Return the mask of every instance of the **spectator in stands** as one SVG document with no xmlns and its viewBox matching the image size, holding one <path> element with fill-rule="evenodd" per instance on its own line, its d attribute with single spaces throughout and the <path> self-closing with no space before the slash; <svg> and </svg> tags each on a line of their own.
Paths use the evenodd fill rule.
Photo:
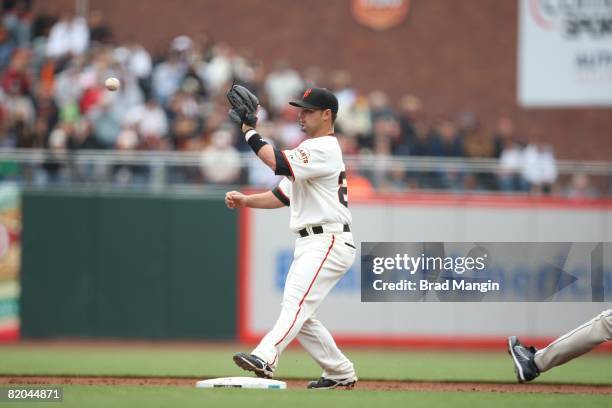
<svg viewBox="0 0 612 408">
<path fill-rule="evenodd" d="M 463 140 L 466 156 L 470 158 L 493 158 L 495 153 L 495 147 L 491 136 L 478 122 L 460 125 L 460 133 L 464 134 Z M 465 180 L 479 190 L 495 190 L 498 186 L 497 175 L 493 172 L 480 172 L 468 177 L 474 180 Z"/>
<path fill-rule="evenodd" d="M 31 59 L 31 52 L 27 49 L 17 49 L 12 55 L 9 66 L 2 76 L 2 81 L 1 85 L 5 92 L 9 92 L 18 93 L 19 95 L 30 96 L 32 88 L 32 79 L 28 70 L 28 64 Z"/>
<path fill-rule="evenodd" d="M 304 90 L 304 84 L 298 72 L 292 69 L 286 61 L 278 61 L 267 77 L 264 87 L 268 97 L 269 104 L 273 114 L 279 113 L 285 107 L 289 100 Z"/>
<path fill-rule="evenodd" d="M 36 132 L 42 132 L 36 136 L 45 143 L 51 129 L 54 129 L 59 119 L 59 109 L 53 98 L 53 92 L 51 87 L 40 84 L 39 83 L 35 100 Z M 41 147 L 37 145 L 36 147 Z"/>
<path fill-rule="evenodd" d="M 11 59 L 12 54 L 16 47 L 14 40 L 10 37 L 5 27 L 0 25 L 0 70 L 4 70 L 8 66 Z"/>
<path fill-rule="evenodd" d="M 431 147 L 430 136 L 432 135 L 431 126 L 426 123 L 418 123 L 414 125 L 415 134 L 415 138 L 413 142 L 411 147 L 410 154 L 414 156 L 430 156 L 432 151 Z"/>
<path fill-rule="evenodd" d="M 308 66 L 303 70 L 302 75 L 302 79 L 305 89 L 313 87 L 321 86 L 325 80 L 325 75 L 323 71 L 320 67 L 316 66 Z"/>
<path fill-rule="evenodd" d="M 201 161 L 200 160 L 202 173 L 206 181 L 217 184 L 229 184 L 237 182 L 241 169 L 240 157 L 238 151 L 232 146 L 233 142 L 233 136 L 232 132 L 226 129 L 221 129 L 212 134 L 211 140 L 211 144 L 202 152 Z"/>
<path fill-rule="evenodd" d="M 225 89 L 227 84 L 232 78 L 232 65 L 233 51 L 227 44 L 217 44 L 213 47 L 211 59 L 200 68 L 199 73 L 207 86 L 209 93 L 216 94 Z"/>
<path fill-rule="evenodd" d="M 387 176 L 379 187 L 379 191 L 384 192 L 388 192 L 399 193 L 406 192 L 409 188 L 409 181 L 407 175 L 406 169 L 402 163 L 390 163 Z"/>
<path fill-rule="evenodd" d="M 16 67 L 16 63 L 12 62 L 13 72 L 7 71 L 2 81 L 2 88 L 3 92 L 0 96 L 0 105 L 2 109 L 3 119 L 3 131 L 0 144 L 3 147 L 16 147 L 19 137 L 25 137 L 24 132 L 29 132 L 33 126 L 36 119 L 35 112 L 35 108 L 28 93 L 30 88 L 27 78 L 20 73 L 20 68 Z"/>
<path fill-rule="evenodd" d="M 64 70 L 57 74 L 57 75 L 53 81 L 56 86 L 53 86 L 54 92 L 54 99 L 60 111 L 66 109 L 67 106 L 77 104 L 81 96 L 83 90 L 80 86 L 81 60 L 75 59 L 69 62 Z"/>
<path fill-rule="evenodd" d="M 125 63 L 127 71 L 136 78 L 141 89 L 144 94 L 149 94 L 151 85 L 150 84 L 150 78 L 152 71 L 152 62 L 151 57 L 145 48 L 140 45 L 135 43 L 131 43 L 126 46 L 128 53 Z"/>
<path fill-rule="evenodd" d="M 367 174 L 372 183 L 375 187 L 379 188 L 386 184 L 390 176 L 390 159 L 393 144 L 397 141 L 400 135 L 400 126 L 396 119 L 392 116 L 380 116 L 374 121 L 373 130 L 373 154 L 376 160 L 374 169 Z"/>
<path fill-rule="evenodd" d="M 523 168 L 523 164 L 524 154 L 520 145 L 513 139 L 505 139 L 504 141 L 505 145 L 501 153 L 499 161 L 499 170 L 498 175 L 500 190 L 509 192 L 525 190 L 526 188 L 525 184 L 521 176 L 521 172 Z"/>
<path fill-rule="evenodd" d="M 338 110 L 336 122 L 341 123 L 343 122 L 344 118 L 348 113 L 355 102 L 358 94 L 351 84 L 351 76 L 349 72 L 344 70 L 337 70 L 331 73 L 331 87 L 338 100 Z"/>
<path fill-rule="evenodd" d="M 388 96 L 385 92 L 380 90 L 376 90 L 369 94 L 369 103 L 372 120 L 374 122 L 380 118 L 386 118 L 390 117 L 395 118 L 395 113 L 392 107 Z"/>
<path fill-rule="evenodd" d="M 490 135 L 478 124 L 469 129 L 465 128 L 459 130 L 464 134 L 463 139 L 466 157 L 474 158 L 490 158 L 494 157 L 495 150 L 493 142 Z"/>
<path fill-rule="evenodd" d="M 430 136 L 429 156 L 460 158 L 465 156 L 463 143 L 459 136 L 457 127 L 450 119 L 443 117 L 436 123 Z M 461 189 L 464 176 L 464 172 L 453 167 L 444 167 L 444 165 L 439 170 L 430 174 L 431 179 L 434 187 L 446 189 Z"/>
<path fill-rule="evenodd" d="M 112 179 L 114 184 L 118 187 L 123 187 L 131 185 L 140 185 L 149 181 L 149 168 L 145 166 L 135 165 L 121 164 L 112 167 Z M 118 135 L 117 140 L 116 149 L 122 152 L 122 157 L 129 157 L 129 152 L 137 150 L 140 144 L 139 135 L 133 126 L 125 126 Z"/>
<path fill-rule="evenodd" d="M 363 147 L 369 146 L 366 141 L 370 139 L 369 135 L 372 131 L 372 121 L 368 98 L 363 96 L 358 96 L 356 99 L 354 104 L 345 112 L 343 116 L 337 118 L 338 130 L 356 141 Z"/>
<path fill-rule="evenodd" d="M 535 194 L 542 193 L 550 193 L 557 177 L 557 170 L 555 157 L 551 146 L 545 145 L 533 139 L 524 150 L 522 164 L 523 162 L 522 175 L 523 179 L 526 181 L 529 191 Z"/>
<path fill-rule="evenodd" d="M 157 101 L 153 98 L 149 98 L 144 105 L 136 106 L 126 113 L 124 120 L 124 124 L 135 129 L 138 134 L 141 148 L 147 150 L 164 150 L 167 146 L 167 142 L 166 138 L 168 131 L 168 123 L 166 114 Z"/>
<path fill-rule="evenodd" d="M 67 152 L 68 138 L 67 130 L 69 125 L 65 124 L 63 125 L 59 125 L 50 132 L 48 143 L 48 149 L 46 158 L 43 167 L 46 171 L 44 174 L 43 182 L 54 184 L 62 183 L 68 180 L 69 174 L 69 169 L 66 163 L 65 153 Z"/>
<path fill-rule="evenodd" d="M 94 134 L 91 123 L 87 118 L 83 117 L 80 120 L 73 124 L 67 124 L 70 130 L 68 133 L 68 148 L 71 150 L 86 150 L 98 149 L 101 147 Z"/>
<path fill-rule="evenodd" d="M 402 155 L 408 155 L 413 153 L 415 143 L 417 138 L 416 131 L 417 124 L 423 121 L 422 104 L 420 99 L 413 95 L 405 95 L 400 99 L 398 118 L 400 124 L 401 132 L 400 140 L 394 152 L 395 154 Z"/>
<path fill-rule="evenodd" d="M 93 10 L 89 16 L 89 38 L 92 43 L 103 44 L 110 44 L 113 38 L 113 34 L 111 29 L 106 20 L 103 12 L 99 10 Z"/>
<path fill-rule="evenodd" d="M 195 119 L 184 115 L 180 115 L 173 120 L 171 126 L 171 140 L 172 144 L 176 150 L 187 150 L 190 142 L 198 133 L 198 125 Z"/>
<path fill-rule="evenodd" d="M 582 173 L 578 173 L 573 175 L 571 180 L 565 191 L 565 195 L 569 198 L 574 199 L 591 199 L 596 198 L 600 195 L 596 188 L 592 185 L 591 181 L 587 175 Z"/>
<path fill-rule="evenodd" d="M 99 106 L 98 106 L 90 112 L 89 117 L 92 124 L 93 132 L 94 136 L 101 147 L 108 148 L 114 148 L 117 143 L 117 139 L 121 130 L 120 119 L 116 114 L 112 108 L 111 102 L 111 98 L 106 97 Z"/>
<path fill-rule="evenodd" d="M 446 118 L 441 118 L 434 127 L 429 139 L 430 138 L 428 155 L 431 156 L 454 157 L 464 157 L 465 155 L 463 143 L 459 136 L 457 127 L 452 121 Z"/>
<path fill-rule="evenodd" d="M 170 51 L 165 61 L 154 67 L 152 78 L 152 92 L 154 97 L 162 106 L 166 106 L 170 100 L 173 94 L 177 92 L 180 86 L 186 71 L 185 64 L 180 60 L 178 51 Z"/>
<path fill-rule="evenodd" d="M 83 17 L 77 16 L 72 12 L 65 12 L 60 19 L 51 29 L 48 40 L 46 44 L 46 53 L 48 57 L 55 58 L 69 57 L 83 54 L 86 50 L 89 44 L 89 29 L 86 21 Z"/>
<path fill-rule="evenodd" d="M 10 9 L 5 10 L 2 20 L 3 26 L 8 32 L 9 37 L 17 47 L 27 47 L 32 35 L 32 16 L 30 11 L 31 7 L 31 2 L 24 0 L 16 0 Z"/>
<path fill-rule="evenodd" d="M 50 61 L 47 61 L 46 46 L 50 32 L 55 23 L 55 19 L 50 15 L 43 12 L 39 14 L 34 18 L 32 28 L 32 38 L 30 46 L 33 53 L 33 59 L 32 63 L 34 72 L 38 73 L 40 69 L 45 62 L 50 63 Z"/>
<path fill-rule="evenodd" d="M 500 158 L 504 149 L 508 146 L 513 144 L 513 141 L 516 137 L 514 133 L 514 123 L 509 117 L 503 117 L 498 120 L 497 126 L 493 135 L 494 151 L 494 158 Z"/>
<path fill-rule="evenodd" d="M 199 87 L 199 83 L 189 76 L 183 83 L 180 89 L 172 96 L 168 108 L 169 119 L 172 120 L 179 117 L 185 117 L 197 121 L 200 116 L 200 102 L 197 93 Z"/>
</svg>

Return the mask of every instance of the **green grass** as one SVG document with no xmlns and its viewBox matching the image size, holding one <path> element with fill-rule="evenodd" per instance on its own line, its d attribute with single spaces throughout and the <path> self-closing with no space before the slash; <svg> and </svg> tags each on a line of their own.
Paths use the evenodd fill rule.
<svg viewBox="0 0 612 408">
<path fill-rule="evenodd" d="M 207 407 L 266 408 L 277 407 L 306 408 L 331 406 L 337 408 L 374 407 L 446 407 L 489 408 L 493 406 L 504 406 L 571 408 L 578 406 L 595 407 L 610 407 L 611 396 L 593 395 L 526 394 L 477 393 L 457 392 L 434 393 L 430 392 L 393 392 L 353 391 L 316 392 L 304 390 L 271 391 L 251 390 L 210 390 L 186 388 L 138 387 L 113 387 L 111 392 L 110 387 L 86 386 L 64 386 L 64 401 L 60 403 L 35 403 L 36 407 L 66 408 L 73 407 L 107 408 L 134 407 L 141 406 L 149 408 L 158 407 Z M 33 407 L 32 403 L 10 403 L 11 407 Z"/>
<path fill-rule="evenodd" d="M 64 385 L 64 403 L 36 403 L 36 407 L 232 407 L 267 408 L 280 406 L 295 408 L 332 406 L 336 408 L 352 407 L 463 407 L 474 408 L 498 406 L 552 407 L 556 408 L 581 406 L 596 407 L 612 406 L 612 396 L 606 395 L 521 394 L 478 392 L 417 392 L 395 391 L 390 392 L 359 390 L 348 392 L 320 392 L 304 390 L 215 390 L 186 387 L 128 386 L 88 386 Z M 14 345 L 0 347 L 0 375 L 83 375 L 106 376 L 168 376 L 201 378 L 245 375 L 231 360 L 234 347 L 217 348 L 142 346 L 73 346 Z M 346 353 L 354 362 L 361 379 L 515 382 L 510 360 L 504 352 L 414 352 L 390 350 L 347 349 Z M 600 353 L 585 356 L 543 375 L 537 382 L 552 382 L 612 384 L 612 355 Z M 321 371 L 306 354 L 298 349 L 292 349 L 283 354 L 277 377 L 283 379 L 317 377 Z M 23 403 L 11 403 L 12 407 L 31 407 L 31 402 Z"/>
<path fill-rule="evenodd" d="M 186 348 L 140 347 L 131 346 L 123 348 L 116 346 L 108 347 L 76 346 L 66 347 L 20 346 L 0 346 L 0 375 L 84 375 L 107 376 L 163 376 L 208 378 L 212 377 L 245 375 L 243 371 L 236 367 L 231 359 L 234 348 L 215 349 L 190 347 Z M 363 379 L 458 381 L 515 382 L 510 358 L 503 352 L 419 352 L 349 349 L 345 352 L 355 363 L 358 376 Z M 594 353 L 582 357 L 542 375 L 536 382 L 576 383 L 581 384 L 612 384 L 612 355 L 608 353 Z M 292 349 L 283 354 L 276 376 L 281 379 L 302 378 L 317 378 L 320 374 L 320 368 L 300 349 Z"/>
</svg>

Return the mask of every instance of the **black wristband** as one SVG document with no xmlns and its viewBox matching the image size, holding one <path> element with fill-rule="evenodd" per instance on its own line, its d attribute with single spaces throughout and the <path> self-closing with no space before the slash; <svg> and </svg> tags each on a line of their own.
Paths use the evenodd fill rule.
<svg viewBox="0 0 612 408">
<path fill-rule="evenodd" d="M 254 134 L 249 138 L 247 142 L 256 155 L 257 155 L 259 150 L 264 146 L 268 144 L 267 142 L 263 140 L 259 134 Z"/>
</svg>

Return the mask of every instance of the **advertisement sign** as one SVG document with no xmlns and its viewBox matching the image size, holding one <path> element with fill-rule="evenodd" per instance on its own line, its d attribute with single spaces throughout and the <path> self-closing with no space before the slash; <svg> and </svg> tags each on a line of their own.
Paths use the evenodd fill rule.
<svg viewBox="0 0 612 408">
<path fill-rule="evenodd" d="M 383 31 L 394 27 L 402 23 L 408 14 L 411 4 L 410 0 L 353 0 L 351 4 L 351 10 L 355 19 L 361 24 L 376 31 Z"/>
<path fill-rule="evenodd" d="M 14 340 L 18 337 L 19 327 L 18 309 L 20 260 L 21 252 L 20 238 L 21 230 L 21 212 L 19 202 L 19 191 L 16 185 L 8 183 L 0 185 L 0 341 Z"/>
<path fill-rule="evenodd" d="M 318 317 L 339 341 L 349 344 L 445 345 L 458 343 L 482 347 L 497 344 L 509 333 L 526 333 L 543 338 L 554 336 L 566 329 L 567 321 L 581 321 L 612 306 L 609 293 L 610 277 L 609 243 L 603 245 L 604 252 L 597 252 L 598 244 L 612 241 L 612 229 L 601 226 L 612 225 L 612 209 L 606 203 L 581 206 L 563 205 L 553 200 L 535 205 L 528 199 L 507 200 L 491 197 L 456 200 L 437 196 L 430 200 L 424 199 L 384 202 L 370 201 L 350 204 L 353 217 L 352 230 L 358 250 L 368 242 L 394 243 L 392 254 L 407 252 L 400 246 L 407 242 L 436 243 L 453 242 L 446 250 L 454 258 L 477 254 L 472 250 L 479 243 L 490 243 L 485 248 L 495 261 L 487 279 L 502 283 L 503 291 L 489 291 L 483 298 L 494 300 L 483 307 L 479 300 L 454 298 L 441 301 L 435 292 L 427 293 L 432 301 L 376 299 L 369 301 L 364 297 L 361 264 L 362 254 L 359 250 L 354 264 L 327 297 L 317 312 Z M 244 210 L 240 216 L 239 333 L 241 340 L 257 341 L 273 326 L 279 315 L 286 275 L 292 261 L 295 242 L 299 238 L 288 229 L 289 212 L 287 208 L 274 210 Z M 517 271 L 510 263 L 511 256 L 525 253 L 526 243 L 550 242 L 555 244 L 542 244 L 543 252 L 534 251 L 534 262 L 546 261 L 564 272 L 554 276 L 547 272 L 532 276 L 544 277 L 545 285 L 521 292 L 530 283 L 522 278 L 531 276 L 528 261 L 516 263 Z M 589 259 L 595 255 L 604 262 L 596 269 L 605 273 L 591 275 Z M 594 281 L 608 286 L 603 296 L 591 285 Z M 391 274 L 382 274 L 387 281 L 395 281 Z M 483 296 L 480 291 L 471 291 L 470 296 Z M 567 257 L 561 261 L 557 255 L 562 252 Z"/>
<path fill-rule="evenodd" d="M 520 105 L 526 107 L 595 106 L 612 106 L 612 1 L 602 0 L 570 1 L 566 0 L 519 0 L 518 82 L 518 100 Z"/>
</svg>

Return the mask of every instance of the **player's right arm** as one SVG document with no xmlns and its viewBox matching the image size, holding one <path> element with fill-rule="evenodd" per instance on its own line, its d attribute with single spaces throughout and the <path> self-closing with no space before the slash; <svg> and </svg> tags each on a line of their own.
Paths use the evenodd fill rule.
<svg viewBox="0 0 612 408">
<path fill-rule="evenodd" d="M 231 191 L 225 194 L 225 202 L 228 208 L 245 208 L 243 207 L 262 209 L 273 209 L 280 208 L 286 205 L 273 191 L 269 191 L 262 193 L 246 195 L 236 191 Z"/>
</svg>

